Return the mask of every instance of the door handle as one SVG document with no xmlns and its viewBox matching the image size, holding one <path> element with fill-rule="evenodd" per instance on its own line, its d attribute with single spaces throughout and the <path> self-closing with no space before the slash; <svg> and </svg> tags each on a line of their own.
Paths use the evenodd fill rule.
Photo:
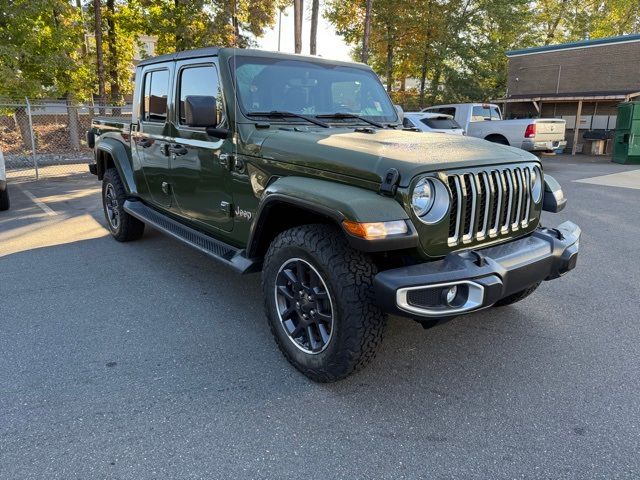
<svg viewBox="0 0 640 480">
<path fill-rule="evenodd" d="M 153 144 L 153 140 L 148 138 L 142 138 L 138 141 L 138 145 L 143 148 L 147 148 L 151 146 Z"/>
<path fill-rule="evenodd" d="M 178 156 L 182 156 L 187 154 L 188 153 L 188 149 L 182 145 L 178 144 L 174 144 L 169 146 L 169 152 L 174 155 Z"/>
</svg>

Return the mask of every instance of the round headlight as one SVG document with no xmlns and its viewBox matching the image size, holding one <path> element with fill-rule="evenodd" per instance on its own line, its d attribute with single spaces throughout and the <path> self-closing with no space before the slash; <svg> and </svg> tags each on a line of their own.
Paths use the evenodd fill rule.
<svg viewBox="0 0 640 480">
<path fill-rule="evenodd" d="M 435 200 L 435 190 L 432 181 L 426 178 L 422 178 L 416 185 L 413 190 L 411 204 L 416 216 L 421 217 L 427 214 L 433 205 Z"/>
<path fill-rule="evenodd" d="M 449 210 L 450 196 L 448 189 L 442 181 L 435 177 L 426 177 L 419 180 L 416 184 L 412 192 L 411 203 L 413 210 L 420 221 L 429 225 L 437 223 L 443 220 Z"/>
<path fill-rule="evenodd" d="M 542 175 L 539 169 L 536 167 L 531 170 L 531 190 L 533 199 L 536 204 L 541 200 L 542 196 Z"/>
</svg>

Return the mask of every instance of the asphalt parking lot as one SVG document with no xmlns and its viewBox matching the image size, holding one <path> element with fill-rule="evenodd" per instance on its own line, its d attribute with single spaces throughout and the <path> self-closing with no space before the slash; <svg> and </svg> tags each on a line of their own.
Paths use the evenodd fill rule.
<svg viewBox="0 0 640 480">
<path fill-rule="evenodd" d="M 570 200 L 565 212 L 543 215 L 547 226 L 570 219 L 583 228 L 579 266 L 569 276 L 542 285 L 538 292 L 519 304 L 462 317 L 429 331 L 405 319 L 391 318 L 377 359 L 365 370 L 337 384 L 313 384 L 286 363 L 272 340 L 263 314 L 259 275 L 242 277 L 149 228 L 142 240 L 122 245 L 108 237 L 100 205 L 99 182 L 87 175 L 11 184 L 12 210 L 0 213 L 0 479 L 87 479 L 91 478 L 328 479 L 635 479 L 640 478 L 640 327 L 640 166 L 621 166 L 600 158 L 558 156 L 544 160 L 545 170 L 561 182 Z"/>
</svg>

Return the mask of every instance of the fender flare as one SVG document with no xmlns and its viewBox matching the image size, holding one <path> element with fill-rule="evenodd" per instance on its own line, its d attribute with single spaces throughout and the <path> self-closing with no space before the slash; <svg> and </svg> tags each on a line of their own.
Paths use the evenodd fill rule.
<svg viewBox="0 0 640 480">
<path fill-rule="evenodd" d="M 109 155 L 113 161 L 114 165 L 118 172 L 128 194 L 133 195 L 137 195 L 137 189 L 130 161 L 130 153 L 122 142 L 113 138 L 107 137 L 98 140 L 96 144 L 97 172 L 99 180 L 102 178 L 106 169 L 103 161 L 98 161 L 99 157 L 98 152 L 103 152 Z"/>
<path fill-rule="evenodd" d="M 543 210 L 548 212 L 557 213 L 561 211 L 565 208 L 567 201 L 566 197 L 559 182 L 553 177 L 550 175 L 544 174 L 543 199 Z"/>
<path fill-rule="evenodd" d="M 293 176 L 279 178 L 266 188 L 260 202 L 255 220 L 252 225 L 247 245 L 249 256 L 255 255 L 263 228 L 268 221 L 271 208 L 277 205 L 286 204 L 324 216 L 338 225 L 344 233 L 351 246 L 359 250 L 371 252 L 417 248 L 418 242 L 418 234 L 404 209 L 394 198 L 382 196 L 373 191 L 358 187 L 317 179 Z M 365 223 L 404 220 L 408 226 L 408 233 L 404 235 L 372 240 L 367 240 L 353 235 L 346 231 L 342 223 L 345 220 Z"/>
</svg>

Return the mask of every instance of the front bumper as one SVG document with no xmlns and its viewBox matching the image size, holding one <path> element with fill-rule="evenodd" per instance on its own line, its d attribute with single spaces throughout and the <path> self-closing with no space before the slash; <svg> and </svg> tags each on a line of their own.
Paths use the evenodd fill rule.
<svg viewBox="0 0 640 480">
<path fill-rule="evenodd" d="M 423 318 L 441 318 L 467 313 L 491 306 L 503 298 L 523 290 L 541 281 L 558 278 L 576 266 L 581 229 L 571 222 L 566 222 L 553 229 L 539 228 L 526 237 L 507 243 L 480 250 L 470 250 L 451 253 L 442 260 L 384 271 L 376 275 L 374 282 L 375 293 L 382 307 L 386 312 L 403 316 Z M 446 298 L 455 285 L 457 293 L 454 298 Z"/>
<path fill-rule="evenodd" d="M 542 141 L 524 140 L 522 145 L 522 149 L 529 151 L 554 151 L 560 149 L 564 149 L 567 144 L 567 140 L 557 141 Z"/>
</svg>

